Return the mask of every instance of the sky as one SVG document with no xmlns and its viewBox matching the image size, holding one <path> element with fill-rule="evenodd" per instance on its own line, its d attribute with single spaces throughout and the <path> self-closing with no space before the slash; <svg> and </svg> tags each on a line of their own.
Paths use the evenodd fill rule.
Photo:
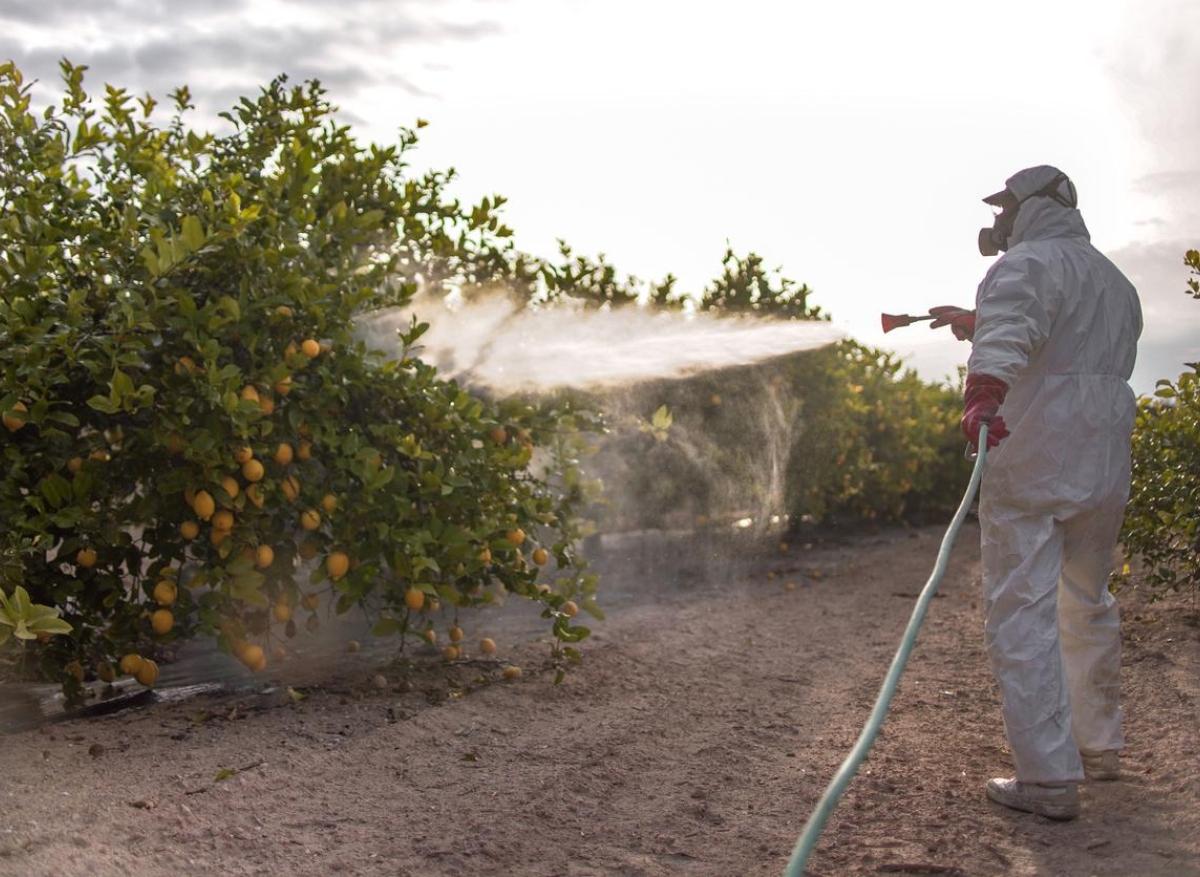
<svg viewBox="0 0 1200 877">
<path fill-rule="evenodd" d="M 990 263 L 976 249 L 977 230 L 993 218 L 981 199 L 1022 166 L 1056 164 L 1074 179 L 1094 243 L 1131 277 L 1141 294 L 1146 323 L 1133 384 L 1141 392 L 1200 357 L 1200 304 L 1185 296 L 1184 250 L 1200 245 L 1200 6 L 1185 0 L 970 3 L 653 0 L 196 0 L 0 0 L 0 53 L 52 89 L 60 56 L 91 65 L 91 78 L 161 95 L 186 81 L 205 120 L 283 71 L 293 79 L 319 77 L 362 140 L 393 141 L 398 127 L 428 118 L 416 159 L 419 167 L 458 169 L 457 192 L 466 200 L 501 192 L 520 248 L 549 257 L 561 237 L 583 254 L 603 253 L 623 271 L 651 280 L 673 272 L 685 289 L 698 290 L 718 272 L 725 247 L 753 251 L 809 287 L 840 328 L 863 341 L 895 349 L 931 380 L 949 375 L 967 358 L 967 346 L 920 326 L 882 336 L 879 312 L 920 312 L 938 304 L 972 305 L 976 286 Z"/>
</svg>

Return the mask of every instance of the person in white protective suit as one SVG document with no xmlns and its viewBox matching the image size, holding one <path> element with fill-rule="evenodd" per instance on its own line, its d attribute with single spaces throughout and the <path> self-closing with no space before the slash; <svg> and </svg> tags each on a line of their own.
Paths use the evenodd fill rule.
<svg viewBox="0 0 1200 877">
<path fill-rule="evenodd" d="M 989 256 L 1005 250 L 978 287 L 975 312 L 944 307 L 934 325 L 950 325 L 958 337 L 972 339 L 962 425 L 969 440 L 977 446 L 981 423 L 989 423 L 989 453 L 980 492 L 985 631 L 990 660 L 1002 694 L 1005 727 L 1015 763 L 1016 777 L 988 781 L 987 797 L 1006 806 L 1059 819 L 1072 819 L 1079 813 L 1078 782 L 1119 779 L 1118 754 L 1123 745 L 1119 699 L 1120 640 L 1118 606 L 1107 585 L 1130 486 L 1130 441 L 1137 403 L 1129 383 L 1143 321 L 1136 289 L 1091 243 L 1072 182 L 1055 167 L 1041 166 L 1020 171 L 984 201 L 1001 209 L 993 227 L 980 230 L 980 251 Z"/>
</svg>

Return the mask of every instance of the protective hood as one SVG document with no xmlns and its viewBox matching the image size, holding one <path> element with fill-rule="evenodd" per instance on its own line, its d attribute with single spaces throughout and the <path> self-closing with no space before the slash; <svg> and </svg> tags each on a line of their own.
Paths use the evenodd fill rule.
<svg viewBox="0 0 1200 877">
<path fill-rule="evenodd" d="M 1077 193 L 1073 183 L 1057 167 L 1042 165 L 1021 170 L 1006 180 L 1005 189 L 983 199 L 988 204 L 1005 208 L 1006 212 L 1015 209 L 1017 214 L 1001 248 L 1008 249 L 1025 240 L 1040 240 L 1058 237 L 1082 237 L 1090 239 L 1086 226 L 1077 208 Z"/>
</svg>

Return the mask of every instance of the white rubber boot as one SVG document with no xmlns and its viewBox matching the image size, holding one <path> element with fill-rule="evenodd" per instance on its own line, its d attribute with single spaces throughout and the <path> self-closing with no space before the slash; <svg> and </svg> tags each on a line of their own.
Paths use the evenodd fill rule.
<svg viewBox="0 0 1200 877">
<path fill-rule="evenodd" d="M 1013 809 L 1038 814 L 1054 820 L 1073 820 L 1079 815 L 1080 809 L 1077 785 L 1073 783 L 1050 785 L 1018 782 L 1015 778 L 996 778 L 988 781 L 986 788 L 987 796 L 993 801 Z"/>
<path fill-rule="evenodd" d="M 1106 750 L 1095 752 L 1080 750 L 1086 777 L 1092 781 L 1115 781 L 1120 779 L 1119 755 L 1117 750 Z"/>
</svg>

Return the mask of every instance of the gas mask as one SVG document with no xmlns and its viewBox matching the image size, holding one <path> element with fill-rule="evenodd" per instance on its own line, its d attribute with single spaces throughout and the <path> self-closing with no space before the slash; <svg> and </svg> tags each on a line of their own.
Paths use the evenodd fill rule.
<svg viewBox="0 0 1200 877">
<path fill-rule="evenodd" d="M 1001 207 L 1001 212 L 996 215 L 992 226 L 980 228 L 978 236 L 978 247 L 981 254 L 986 257 L 996 256 L 999 252 L 1008 250 L 1008 239 L 1013 230 L 1020 203 L 1012 193 L 1006 190 L 999 195 L 1003 200 Z"/>
<path fill-rule="evenodd" d="M 1074 185 L 1065 174 L 1058 173 L 1051 181 L 1041 188 L 1019 198 L 1013 191 L 1007 188 L 984 199 L 984 202 L 1000 208 L 992 226 L 981 228 L 978 235 L 978 245 L 980 253 L 986 257 L 996 256 L 999 252 L 1007 250 L 1018 213 L 1024 202 L 1034 197 L 1049 197 L 1062 206 L 1070 209 L 1077 207 L 1077 195 Z M 1062 195 L 1058 190 L 1063 181 L 1067 184 L 1068 196 Z M 1008 182 L 1014 183 L 1019 176 Z"/>
</svg>

